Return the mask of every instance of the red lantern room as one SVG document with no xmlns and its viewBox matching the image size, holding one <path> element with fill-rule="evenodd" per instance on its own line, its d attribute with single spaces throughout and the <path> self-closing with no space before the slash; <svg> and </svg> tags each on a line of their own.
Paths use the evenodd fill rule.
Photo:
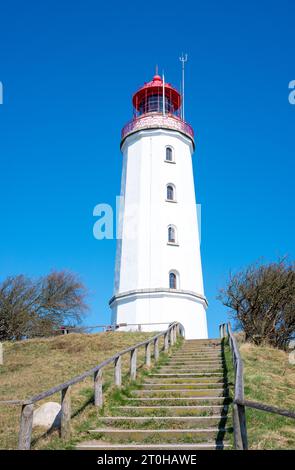
<svg viewBox="0 0 295 470">
<path fill-rule="evenodd" d="M 150 82 L 144 84 L 133 96 L 132 103 L 133 101 L 134 112 L 135 116 L 141 116 L 148 113 L 162 113 L 179 116 L 181 105 L 181 96 L 179 92 L 168 83 L 164 83 L 161 77 L 157 73 Z M 163 97 L 165 102 L 163 110 Z"/>
<path fill-rule="evenodd" d="M 173 87 L 168 83 L 164 83 L 163 79 L 157 73 L 150 82 L 146 83 L 133 95 L 132 100 L 134 112 L 133 119 L 123 127 L 121 135 L 121 147 L 128 136 L 145 129 L 156 129 L 160 128 L 171 129 L 182 133 L 190 138 L 194 144 L 194 132 L 191 126 L 185 122 L 181 114 L 182 100 L 181 94 Z"/>
</svg>

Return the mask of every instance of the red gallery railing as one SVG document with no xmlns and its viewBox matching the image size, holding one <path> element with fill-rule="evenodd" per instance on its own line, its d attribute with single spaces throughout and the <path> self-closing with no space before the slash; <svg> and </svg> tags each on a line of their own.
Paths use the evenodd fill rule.
<svg viewBox="0 0 295 470">
<path fill-rule="evenodd" d="M 181 119 L 171 114 L 167 115 L 156 113 L 150 113 L 135 118 L 130 121 L 123 127 L 121 135 L 122 141 L 130 134 L 144 129 L 153 128 L 163 128 L 172 129 L 180 132 L 188 136 L 194 141 L 194 132 L 192 127 L 187 123 Z"/>
</svg>

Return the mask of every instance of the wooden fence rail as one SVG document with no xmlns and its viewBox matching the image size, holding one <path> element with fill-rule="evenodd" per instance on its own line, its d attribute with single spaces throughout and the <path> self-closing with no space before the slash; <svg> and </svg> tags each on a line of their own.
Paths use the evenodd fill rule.
<svg viewBox="0 0 295 470">
<path fill-rule="evenodd" d="M 248 450 L 248 442 L 246 420 L 246 407 L 252 408 L 267 412 L 278 414 L 287 417 L 295 419 L 295 412 L 283 409 L 266 404 L 248 400 L 247 401 L 244 397 L 243 362 L 240 353 L 237 341 L 232 331 L 231 324 L 229 323 L 220 325 L 219 329 L 221 338 L 228 337 L 230 349 L 232 354 L 232 358 L 235 376 L 235 382 L 233 406 L 233 418 L 234 436 L 235 448 L 238 450 Z"/>
<path fill-rule="evenodd" d="M 114 365 L 114 386 L 120 388 L 122 384 L 122 356 L 130 353 L 130 358 L 129 377 L 131 381 L 136 379 L 138 365 L 137 360 L 137 353 L 140 348 L 145 347 L 145 367 L 151 368 L 151 345 L 153 345 L 153 357 L 155 365 L 159 359 L 159 340 L 162 336 L 164 340 L 163 352 L 168 353 L 170 347 L 174 345 L 178 335 L 183 335 L 182 326 L 175 321 L 167 329 L 148 340 L 139 343 L 117 353 L 91 369 L 63 383 L 49 389 L 39 394 L 24 400 L 8 400 L 0 401 L 0 405 L 21 405 L 21 412 L 19 433 L 18 446 L 18 450 L 29 450 L 31 446 L 33 420 L 34 404 L 59 392 L 61 393 L 61 420 L 60 435 L 62 439 L 69 439 L 71 434 L 71 387 L 87 378 L 92 376 L 94 381 L 94 405 L 98 407 L 103 407 L 103 369 L 110 364 Z"/>
</svg>

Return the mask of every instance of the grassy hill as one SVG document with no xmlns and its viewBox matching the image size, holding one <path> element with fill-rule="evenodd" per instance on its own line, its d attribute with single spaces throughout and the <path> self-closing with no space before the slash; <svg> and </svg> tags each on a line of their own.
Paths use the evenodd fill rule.
<svg viewBox="0 0 295 470">
<path fill-rule="evenodd" d="M 155 333 L 110 333 L 94 334 L 95 335 L 74 334 L 45 339 L 38 339 L 4 344 L 5 364 L 0 367 L 0 399 L 23 399 L 45 390 L 66 380 L 92 367 L 116 352 L 150 337 Z M 265 346 L 259 347 L 246 343 L 241 343 L 240 348 L 244 362 L 245 392 L 246 398 L 274 405 L 283 408 L 294 410 L 295 398 L 295 366 L 289 363 L 287 353 Z M 60 440 L 56 431 L 47 436 L 42 429 L 34 429 L 33 434 L 32 448 L 49 448 L 53 449 L 72 448 L 76 441 L 86 434 L 91 424 L 95 423 L 101 412 L 91 405 L 94 386 L 90 378 L 72 388 L 72 420 L 73 436 L 71 442 L 65 444 Z M 247 409 L 247 424 L 250 449 L 295 449 L 295 431 L 294 420 L 256 410 Z M 0 406 L 0 449 L 12 449 L 17 447 L 17 436 L 20 412 L 20 406 Z M 108 390 L 113 382 L 113 369 L 111 365 L 104 372 L 104 389 Z M 226 347 L 226 356 L 230 379 L 232 379 L 232 368 L 228 345 Z M 129 354 L 123 361 L 123 373 L 127 374 L 129 365 Z M 50 401 L 60 401 L 60 395 L 50 397 Z M 139 363 L 143 363 L 143 348 L 139 356 Z M 107 406 L 109 398 L 106 394 Z"/>
<path fill-rule="evenodd" d="M 94 366 L 115 353 L 131 345 L 135 344 L 153 336 L 155 333 L 142 333 L 138 332 L 132 333 L 109 332 L 98 334 L 73 334 L 43 339 L 38 339 L 16 342 L 4 342 L 4 366 L 0 366 L 0 400 L 17 399 L 24 399 L 65 381 Z M 17 447 L 17 436 L 20 412 L 20 406 L 6 406 L 0 405 L 0 449 L 12 449 Z M 92 381 L 89 377 L 82 383 L 75 385 L 72 390 L 72 404 L 74 416 L 73 422 L 74 428 L 79 428 L 88 412 L 94 408 L 86 405 L 91 401 L 93 390 Z M 44 430 L 33 430 L 33 444 L 36 449 L 48 445 L 49 437 L 44 435 Z M 104 376 L 105 383 L 103 388 L 107 388 L 112 381 L 113 369 L 110 365 L 105 371 Z M 122 361 L 123 373 L 127 373 L 129 355 Z M 50 401 L 60 401 L 60 395 L 51 396 Z M 143 349 L 139 355 L 139 362 L 143 357 Z"/>
<path fill-rule="evenodd" d="M 239 345 L 244 365 L 245 398 L 294 411 L 295 405 L 295 365 L 290 364 L 288 358 L 288 353 L 266 346 L 257 346 L 247 343 L 243 343 Z M 246 413 L 248 436 L 250 449 L 295 449 L 295 424 L 294 419 L 287 418 L 273 414 L 247 408 Z M 228 345 L 226 351 L 227 362 L 232 380 L 232 371 L 231 360 Z"/>
</svg>

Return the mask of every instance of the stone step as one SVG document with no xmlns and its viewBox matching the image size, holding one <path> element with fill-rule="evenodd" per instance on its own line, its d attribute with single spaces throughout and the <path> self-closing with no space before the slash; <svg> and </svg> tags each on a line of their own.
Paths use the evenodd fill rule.
<svg viewBox="0 0 295 470">
<path fill-rule="evenodd" d="M 178 372 L 185 373 L 200 373 L 200 374 L 209 372 L 221 374 L 223 372 L 223 368 L 217 367 L 205 367 L 207 368 L 198 367 L 190 368 L 182 368 L 180 367 L 178 368 L 170 366 L 166 366 L 159 369 L 159 373 L 173 373 L 177 374 Z"/>
<path fill-rule="evenodd" d="M 189 339 L 184 342 L 182 346 L 197 344 L 211 344 L 209 345 L 217 344 L 221 344 L 221 342 L 222 342 L 220 338 L 213 338 L 209 339 Z"/>
<path fill-rule="evenodd" d="M 143 383 L 141 386 L 143 390 L 160 390 L 164 389 L 168 390 L 179 389 L 196 389 L 196 387 L 200 389 L 212 389 L 220 387 L 227 388 L 227 385 L 222 383 L 223 382 L 214 382 L 210 383 L 202 382 L 194 382 L 172 383 L 163 383 L 159 382 L 157 383 Z"/>
<path fill-rule="evenodd" d="M 171 357 L 169 362 L 202 362 L 206 363 L 217 362 L 224 362 L 224 358 L 221 356 L 217 356 L 209 357 L 201 356 L 197 357 L 188 355 L 187 357 Z"/>
<path fill-rule="evenodd" d="M 210 348 L 217 347 L 221 348 L 222 346 L 221 342 L 202 343 L 198 342 L 197 343 L 185 342 L 181 347 L 181 349 L 190 348 L 203 348 L 201 347 Z"/>
<path fill-rule="evenodd" d="M 178 355 L 172 356 L 170 357 L 176 360 L 189 360 L 187 359 L 193 360 L 197 360 L 201 359 L 206 360 L 212 360 L 214 359 L 219 360 L 223 360 L 223 355 L 219 354 L 212 354 L 208 355 L 198 354 L 200 355 L 194 354 L 181 354 L 183 355 Z"/>
<path fill-rule="evenodd" d="M 222 351 L 218 350 L 214 350 L 216 351 L 179 351 L 177 355 L 184 356 L 210 356 L 208 357 L 215 356 L 223 356 Z M 171 357 L 175 357 L 174 354 L 173 356 L 169 356 Z"/>
<path fill-rule="evenodd" d="M 179 349 L 173 354 L 171 355 L 184 354 L 189 354 L 187 353 L 194 354 L 199 354 L 203 353 L 214 354 L 219 354 L 223 353 L 223 349 L 219 347 L 217 348 L 210 348 L 204 349 L 206 348 L 192 349 L 193 348 L 185 349 L 186 348 Z"/>
<path fill-rule="evenodd" d="M 213 439 L 221 435 L 225 435 L 229 429 L 216 427 L 209 428 L 185 429 L 127 429 L 105 428 L 91 429 L 87 432 L 91 434 L 97 434 L 102 438 L 116 442 L 136 442 L 136 443 L 144 441 L 145 444 L 156 442 L 158 444 L 162 440 L 164 444 L 173 443 L 179 443 L 185 441 L 189 441 L 189 443 L 206 441 L 210 438 Z"/>
<path fill-rule="evenodd" d="M 207 358 L 202 356 L 198 357 L 192 356 L 188 356 L 186 357 L 173 357 L 169 362 L 169 363 L 174 362 L 192 362 L 196 363 L 198 362 L 207 363 L 216 362 L 223 363 L 223 365 L 225 361 L 223 357 L 219 356 L 220 357 L 211 357 Z"/>
<path fill-rule="evenodd" d="M 217 397 L 222 396 L 227 396 L 227 389 L 223 388 L 214 388 L 210 389 L 206 388 L 202 389 L 198 388 L 193 388 L 191 389 L 176 389 L 144 390 L 146 389 L 135 390 L 131 392 L 131 396 L 135 396 L 142 397 L 146 396 L 157 397 L 177 397 L 181 398 L 186 397 L 213 396 Z"/>
<path fill-rule="evenodd" d="M 189 364 L 187 365 L 196 364 L 224 364 L 224 360 L 220 357 L 221 358 L 212 358 L 196 357 L 192 357 L 182 358 L 174 357 L 166 364 Z"/>
<path fill-rule="evenodd" d="M 150 416 L 190 416 L 210 416 L 216 414 L 225 415 L 228 411 L 228 405 L 193 405 L 195 406 L 187 405 L 176 405 L 172 406 L 166 405 L 140 405 L 138 406 L 127 405 L 123 406 L 118 406 L 112 411 L 124 416 L 125 412 L 127 416 L 141 416 L 145 415 Z"/>
<path fill-rule="evenodd" d="M 198 348 L 199 347 L 222 347 L 222 343 L 220 341 L 214 342 L 192 342 L 186 341 L 181 345 L 181 349 L 194 347 Z"/>
<path fill-rule="evenodd" d="M 201 360 L 189 358 L 190 359 L 184 360 L 174 360 L 168 361 L 164 364 L 161 366 L 164 367 L 177 364 L 181 366 L 186 364 L 190 366 L 200 366 L 207 367 L 214 366 L 218 365 L 218 366 L 222 367 L 224 363 L 224 361 L 220 360 Z"/>
<path fill-rule="evenodd" d="M 101 443 L 101 441 L 89 441 L 87 442 L 81 443 L 76 446 L 77 450 L 138 450 L 172 450 L 170 451 L 179 450 L 221 450 L 225 448 L 231 448 L 230 442 L 216 441 L 210 441 L 201 443 L 193 444 L 130 444 L 119 444 Z"/>
<path fill-rule="evenodd" d="M 150 405 L 168 403 L 172 406 L 181 404 L 182 405 L 196 405 L 200 404 L 207 405 L 220 405 L 229 403 L 229 398 L 224 396 L 213 396 L 207 395 L 205 396 L 167 397 L 135 397 L 127 398 L 125 404 Z"/>
<path fill-rule="evenodd" d="M 158 377 L 171 378 L 178 377 L 176 378 L 193 377 L 208 377 L 221 376 L 220 372 L 193 372 L 189 371 L 191 372 L 173 372 L 175 373 L 169 372 L 164 372 L 152 373 L 147 376 L 150 377 Z"/>
<path fill-rule="evenodd" d="M 204 368 L 210 367 L 214 367 L 223 368 L 223 364 L 225 364 L 221 361 L 173 361 L 169 361 L 165 366 L 172 366 L 176 368 L 183 367 L 185 368 L 190 367 L 194 368 L 195 367 L 200 367 L 200 366 Z"/>
<path fill-rule="evenodd" d="M 216 367 L 223 368 L 223 362 L 221 361 L 209 361 L 205 363 L 200 361 L 187 361 L 187 363 L 182 361 L 178 361 L 177 365 L 173 362 L 170 362 L 170 361 L 160 366 L 162 367 L 160 368 L 169 367 L 176 367 L 176 368 L 185 366 L 186 365 L 189 367 L 196 367 L 209 368 Z"/>
<path fill-rule="evenodd" d="M 226 415 L 212 415 L 210 416 L 115 416 L 99 417 L 98 422 L 99 426 L 110 426 L 118 428 L 125 427 L 135 429 L 139 426 L 150 429 L 155 429 L 159 428 L 163 429 L 168 426 L 171 429 L 195 428 L 206 427 L 224 427 L 228 419 Z"/>
<path fill-rule="evenodd" d="M 202 363 L 195 364 L 192 366 L 187 366 L 185 368 L 185 364 L 183 364 L 177 365 L 168 363 L 160 367 L 161 370 L 167 368 L 173 368 L 177 369 L 181 368 L 186 369 L 189 367 L 191 372 L 193 372 L 192 371 L 191 367 L 193 367 L 193 369 L 201 369 L 205 371 L 206 371 L 207 368 L 209 372 L 213 369 L 216 369 L 223 370 L 223 366 L 219 364 L 205 365 L 200 364 Z"/>
<path fill-rule="evenodd" d="M 166 378 L 164 377 L 154 377 L 148 378 L 143 382 L 142 387 L 149 384 L 166 384 L 171 385 L 176 384 L 180 385 L 185 383 L 200 384 L 204 383 L 209 385 L 213 383 L 223 384 L 227 383 L 226 379 L 222 376 L 207 376 L 203 377 L 183 377 L 185 378 L 171 377 Z"/>
</svg>

